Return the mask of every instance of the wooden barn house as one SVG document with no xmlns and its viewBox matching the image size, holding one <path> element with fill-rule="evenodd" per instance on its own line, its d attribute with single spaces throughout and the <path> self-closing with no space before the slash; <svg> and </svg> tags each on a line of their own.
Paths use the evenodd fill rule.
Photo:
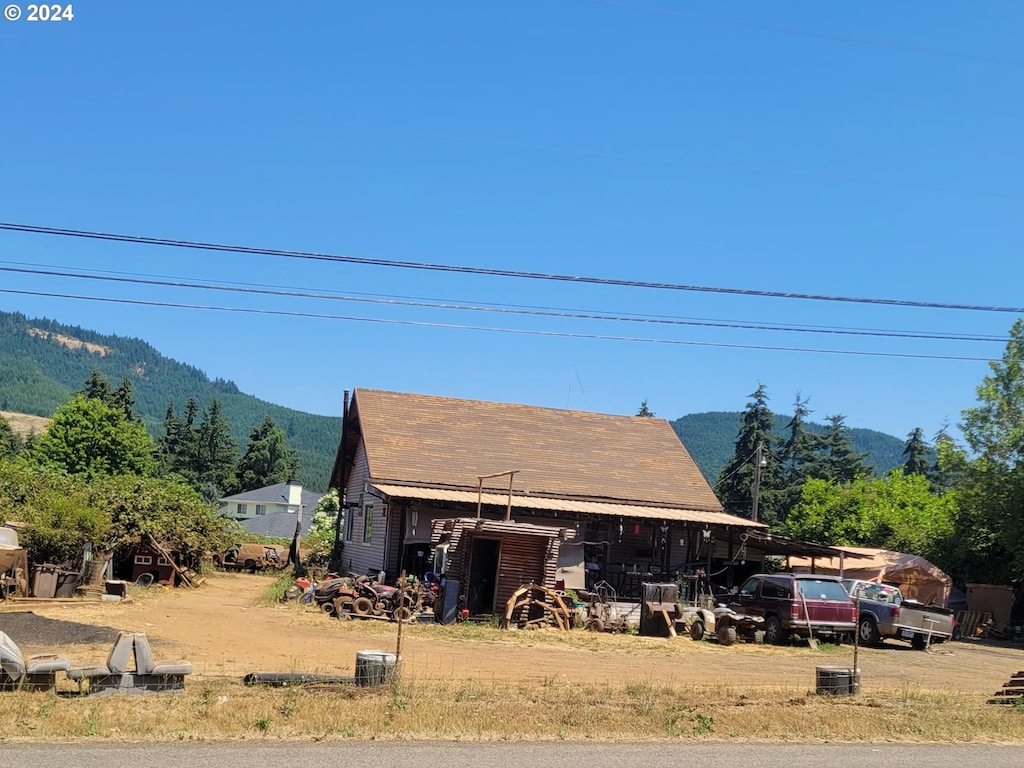
<svg viewBox="0 0 1024 768">
<path fill-rule="evenodd" d="M 384 571 L 389 580 L 404 572 L 419 576 L 433 569 L 436 546 L 457 541 L 464 603 L 473 614 L 495 613 L 520 584 L 534 582 L 550 587 L 589 588 L 600 581 L 613 585 L 620 598 L 639 599 L 642 582 L 665 580 L 714 564 L 754 560 L 745 550 L 746 531 L 766 526 L 727 513 L 667 420 L 362 389 L 345 396 L 342 436 L 330 484 L 341 491 L 344 505 L 344 566 L 353 573 Z"/>
</svg>

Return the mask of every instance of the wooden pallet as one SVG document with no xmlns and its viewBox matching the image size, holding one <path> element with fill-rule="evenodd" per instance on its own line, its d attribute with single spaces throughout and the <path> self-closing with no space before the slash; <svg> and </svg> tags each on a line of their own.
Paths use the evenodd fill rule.
<svg viewBox="0 0 1024 768">
<path fill-rule="evenodd" d="M 960 635 L 961 639 L 970 639 L 984 636 L 992 622 L 992 615 L 990 612 L 972 611 L 961 611 L 957 617 L 957 621 L 960 631 Z"/>
<path fill-rule="evenodd" d="M 989 699 L 987 703 L 992 704 L 1001 704 L 1016 705 L 1021 702 L 1024 702 L 1024 671 L 1019 671 L 1012 675 L 1010 680 L 1005 684 L 1001 690 L 994 693 L 993 698 Z"/>
</svg>

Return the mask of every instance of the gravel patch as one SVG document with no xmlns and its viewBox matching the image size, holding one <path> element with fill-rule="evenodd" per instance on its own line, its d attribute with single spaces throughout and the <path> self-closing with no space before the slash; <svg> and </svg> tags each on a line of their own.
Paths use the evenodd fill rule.
<svg viewBox="0 0 1024 768">
<path fill-rule="evenodd" d="M 20 645 L 59 646 L 73 644 L 113 643 L 118 634 L 118 630 L 105 626 L 97 626 L 53 619 L 39 616 L 30 611 L 0 612 L 0 631 L 4 632 Z"/>
</svg>

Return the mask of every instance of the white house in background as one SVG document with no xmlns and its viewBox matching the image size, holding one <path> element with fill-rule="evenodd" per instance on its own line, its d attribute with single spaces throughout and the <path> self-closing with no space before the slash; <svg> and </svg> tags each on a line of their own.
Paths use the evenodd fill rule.
<svg viewBox="0 0 1024 768">
<path fill-rule="evenodd" d="M 303 488 L 301 483 L 296 480 L 288 482 L 280 482 L 240 494 L 225 497 L 220 500 L 220 515 L 242 521 L 284 512 L 295 515 L 301 507 L 303 520 L 311 517 L 314 510 L 324 496 Z"/>
</svg>

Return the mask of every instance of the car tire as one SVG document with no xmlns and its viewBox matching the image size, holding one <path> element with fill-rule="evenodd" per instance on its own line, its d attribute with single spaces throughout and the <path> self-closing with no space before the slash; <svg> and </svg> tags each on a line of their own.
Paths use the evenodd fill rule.
<svg viewBox="0 0 1024 768">
<path fill-rule="evenodd" d="M 859 621 L 857 630 L 860 643 L 866 646 L 878 646 L 881 642 L 881 637 L 874 617 L 869 615 L 861 617 Z"/>
<path fill-rule="evenodd" d="M 764 641 L 776 645 L 781 645 L 786 639 L 786 635 L 781 622 L 777 616 L 768 616 L 765 621 L 764 637 Z"/>
<path fill-rule="evenodd" d="M 689 633 L 691 638 L 695 641 L 700 641 L 704 638 L 705 632 L 705 625 L 703 621 L 699 619 L 692 621 L 689 627 Z"/>
<path fill-rule="evenodd" d="M 911 647 L 916 650 L 925 650 L 927 647 L 927 640 L 923 634 L 919 634 L 919 633 L 914 635 L 911 641 Z"/>
</svg>

